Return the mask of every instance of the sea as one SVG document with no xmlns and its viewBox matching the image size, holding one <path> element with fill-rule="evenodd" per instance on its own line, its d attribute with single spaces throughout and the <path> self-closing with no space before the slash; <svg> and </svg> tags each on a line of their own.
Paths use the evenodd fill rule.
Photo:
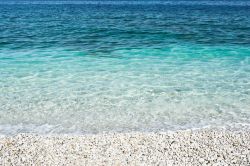
<svg viewBox="0 0 250 166">
<path fill-rule="evenodd" d="M 208 127 L 221 127 L 243 125 L 250 126 L 250 0 L 129 0 L 4 0 L 0 0 L 0 135 L 13 135 L 21 133 L 50 134 L 77 134 L 111 132 L 151 132 L 181 130 Z"/>
</svg>

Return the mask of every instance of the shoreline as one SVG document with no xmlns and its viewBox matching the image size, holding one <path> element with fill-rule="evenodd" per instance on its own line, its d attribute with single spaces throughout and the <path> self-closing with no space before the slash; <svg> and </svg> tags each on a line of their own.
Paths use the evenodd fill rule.
<svg viewBox="0 0 250 166">
<path fill-rule="evenodd" d="M 108 133 L 77 135 L 48 135 L 26 134 L 20 134 L 13 136 L 5 136 L 0 138 L 0 165 L 45 165 L 110 165 L 167 165 L 212 165 L 216 164 L 223 165 L 250 165 L 250 130 L 213 128 L 198 129 L 162 132 L 139 132 L 117 133 Z"/>
</svg>

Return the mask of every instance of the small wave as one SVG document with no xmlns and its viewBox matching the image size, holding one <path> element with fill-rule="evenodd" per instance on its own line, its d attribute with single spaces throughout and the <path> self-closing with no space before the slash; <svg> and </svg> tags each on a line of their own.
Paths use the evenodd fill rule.
<svg viewBox="0 0 250 166">
<path fill-rule="evenodd" d="M 249 131 L 250 129 L 250 124 L 246 123 L 235 123 L 231 124 L 227 124 L 219 126 L 211 125 L 202 126 L 198 127 L 192 127 L 169 129 L 164 129 L 146 130 L 148 129 L 140 130 L 114 130 L 108 131 L 92 132 L 88 132 L 77 130 L 72 130 L 64 128 L 63 126 L 55 125 L 44 124 L 44 125 L 27 124 L 9 125 L 11 124 L 0 125 L 0 138 L 2 137 L 14 135 L 19 134 L 28 134 L 49 135 L 78 135 L 108 133 L 120 133 L 141 132 L 149 133 L 156 132 L 173 132 L 189 130 L 211 129 L 218 129 L 236 131 Z"/>
</svg>

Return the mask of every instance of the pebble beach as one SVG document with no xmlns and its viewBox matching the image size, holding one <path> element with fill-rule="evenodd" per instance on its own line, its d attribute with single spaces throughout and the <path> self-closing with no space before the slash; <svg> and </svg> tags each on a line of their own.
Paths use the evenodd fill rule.
<svg viewBox="0 0 250 166">
<path fill-rule="evenodd" d="M 148 166 L 198 166 L 202 165 L 223 166 L 250 166 L 250 0 L 91 0 L 0 0 L 0 166 L 101 166 L 135 166 L 139 165 Z"/>
<path fill-rule="evenodd" d="M 172 132 L 142 132 L 120 133 L 89 134 L 85 135 L 43 135 L 21 134 L 14 136 L 5 136 L 0 139 L 0 165 L 246 165 L 250 165 L 250 130 L 209 129 L 199 129 L 197 130 L 187 130 Z"/>
</svg>

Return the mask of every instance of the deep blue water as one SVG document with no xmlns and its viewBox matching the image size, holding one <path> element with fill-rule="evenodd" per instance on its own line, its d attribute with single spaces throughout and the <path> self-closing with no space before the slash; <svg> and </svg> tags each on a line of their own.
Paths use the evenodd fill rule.
<svg viewBox="0 0 250 166">
<path fill-rule="evenodd" d="M 22 132 L 49 133 L 89 133 L 107 131 L 148 131 L 171 130 L 211 126 L 222 126 L 244 124 L 250 124 L 250 1 L 149 1 L 110 1 L 67 1 L 15 0 L 6 1 L 0 0 L 0 134 L 14 134 Z"/>
</svg>

